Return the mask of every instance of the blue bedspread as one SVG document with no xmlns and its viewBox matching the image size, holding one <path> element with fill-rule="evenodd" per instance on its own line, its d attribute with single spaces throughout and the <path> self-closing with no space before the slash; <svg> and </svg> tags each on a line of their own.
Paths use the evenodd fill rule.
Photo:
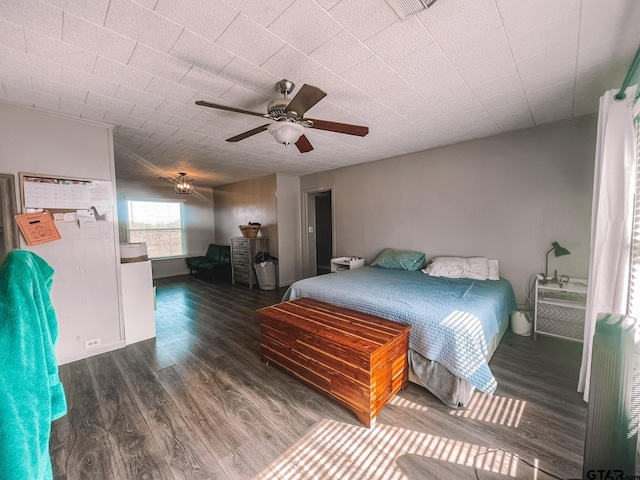
<svg viewBox="0 0 640 480">
<path fill-rule="evenodd" d="M 305 279 L 292 284 L 285 294 L 283 301 L 307 297 L 411 325 L 409 348 L 427 358 L 438 362 L 459 378 L 464 379 L 484 393 L 493 394 L 497 385 L 486 360 L 488 344 L 492 336 L 499 331 L 501 322 L 506 321 L 509 315 L 516 310 L 516 302 L 512 286 L 507 280 L 485 281 L 431 277 L 419 271 L 415 272 L 368 267 Z"/>
</svg>

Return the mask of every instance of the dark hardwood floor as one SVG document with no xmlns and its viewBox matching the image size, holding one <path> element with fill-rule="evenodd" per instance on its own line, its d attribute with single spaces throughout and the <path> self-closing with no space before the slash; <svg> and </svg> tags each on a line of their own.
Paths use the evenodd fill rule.
<svg viewBox="0 0 640 480">
<path fill-rule="evenodd" d="M 52 424 L 51 453 L 56 480 L 261 478 L 266 479 L 331 478 L 429 479 L 550 478 L 542 469 L 560 478 L 580 478 L 587 406 L 576 391 L 582 345 L 543 337 L 537 341 L 507 333 L 490 364 L 499 386 L 494 397 L 476 394 L 468 408 L 455 411 L 442 404 L 424 389 L 412 384 L 385 407 L 371 430 L 361 427 L 354 414 L 323 395 L 259 360 L 259 326 L 254 310 L 278 302 L 285 290 L 263 291 L 241 285 L 215 284 L 196 277 L 185 276 L 156 280 L 157 289 L 157 338 L 128 346 L 123 349 L 62 366 L 60 370 L 68 401 L 69 413 Z"/>
</svg>

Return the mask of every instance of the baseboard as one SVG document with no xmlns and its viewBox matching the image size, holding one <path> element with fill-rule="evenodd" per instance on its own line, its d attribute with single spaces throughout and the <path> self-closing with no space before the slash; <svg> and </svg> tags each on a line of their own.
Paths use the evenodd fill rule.
<svg viewBox="0 0 640 480">
<path fill-rule="evenodd" d="M 125 347 L 126 345 L 124 340 L 117 342 L 86 350 L 61 357 L 58 358 L 58 365 L 62 365 L 84 359 L 112 351 L 120 349 Z"/>
</svg>

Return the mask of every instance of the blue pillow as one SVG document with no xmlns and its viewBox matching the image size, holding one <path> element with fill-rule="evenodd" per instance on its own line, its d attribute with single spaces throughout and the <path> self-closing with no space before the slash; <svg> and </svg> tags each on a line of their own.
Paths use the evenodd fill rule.
<svg viewBox="0 0 640 480">
<path fill-rule="evenodd" d="M 374 267 L 413 271 L 421 270 L 425 265 L 425 254 L 420 252 L 395 250 L 390 248 L 385 248 L 378 256 L 371 265 Z"/>
</svg>

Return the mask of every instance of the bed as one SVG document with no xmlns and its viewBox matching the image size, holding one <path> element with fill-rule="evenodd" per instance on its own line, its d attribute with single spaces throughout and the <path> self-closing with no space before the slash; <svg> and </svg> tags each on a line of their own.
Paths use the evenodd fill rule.
<svg viewBox="0 0 640 480">
<path fill-rule="evenodd" d="M 307 297 L 411 325 L 409 344 L 409 380 L 426 388 L 447 405 L 457 407 L 467 404 L 475 388 L 486 394 L 493 394 L 497 386 L 488 362 L 499 343 L 509 323 L 509 315 L 517 310 L 512 285 L 506 280 L 477 280 L 465 278 L 446 278 L 430 276 L 422 272 L 370 267 L 362 268 L 300 280 L 290 286 L 283 297 L 283 301 Z"/>
</svg>

